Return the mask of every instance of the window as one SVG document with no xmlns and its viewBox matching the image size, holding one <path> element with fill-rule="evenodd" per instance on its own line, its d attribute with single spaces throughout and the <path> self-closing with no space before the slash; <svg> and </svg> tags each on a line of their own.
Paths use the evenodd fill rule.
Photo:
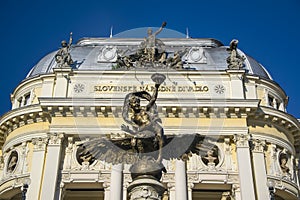
<svg viewBox="0 0 300 200">
<path fill-rule="evenodd" d="M 27 105 L 31 104 L 30 103 L 30 93 L 29 93 L 25 95 L 24 96 L 24 106 Z"/>
<path fill-rule="evenodd" d="M 75 188 L 73 189 L 66 189 L 64 193 L 64 200 L 87 200 L 85 199 L 92 200 L 104 200 L 104 190 L 100 188 L 98 189 L 79 188 Z"/>
</svg>

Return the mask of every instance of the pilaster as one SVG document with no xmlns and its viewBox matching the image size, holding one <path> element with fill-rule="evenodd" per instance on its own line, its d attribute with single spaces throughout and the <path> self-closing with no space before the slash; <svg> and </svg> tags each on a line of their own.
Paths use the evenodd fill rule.
<svg viewBox="0 0 300 200">
<path fill-rule="evenodd" d="M 176 160 L 175 169 L 175 192 L 176 200 L 178 199 L 182 200 L 186 200 L 188 199 L 187 188 L 187 183 L 186 166 L 186 162 L 182 160 Z"/>
<path fill-rule="evenodd" d="M 255 184 L 256 190 L 257 200 L 263 200 L 268 199 L 269 195 L 269 193 L 267 185 L 267 177 L 265 159 L 264 152 L 264 148 L 266 144 L 265 141 L 259 140 L 258 139 L 252 141 L 253 146 L 252 153 L 254 173 L 255 180 Z"/>
<path fill-rule="evenodd" d="M 167 185 L 169 196 L 169 200 L 176 200 L 175 195 L 175 183 L 171 182 L 170 181 Z"/>
<path fill-rule="evenodd" d="M 231 90 L 231 98 L 236 99 L 243 99 L 245 98 L 244 85 L 244 78 L 245 70 L 233 69 L 227 69 L 226 71 L 228 74 L 230 78 Z"/>
<path fill-rule="evenodd" d="M 111 199 L 110 196 L 110 190 L 111 192 L 110 187 L 110 182 L 105 181 L 103 184 L 104 192 L 104 200 L 110 200 Z"/>
<path fill-rule="evenodd" d="M 235 135 L 236 149 L 238 167 L 240 184 L 241 195 L 241 199 L 253 200 L 257 199 L 255 197 L 253 177 L 252 171 L 251 160 L 249 145 L 249 135 L 245 135 L 241 134 L 242 135 Z"/>
<path fill-rule="evenodd" d="M 30 175 L 31 182 L 28 189 L 27 194 L 27 199 L 37 199 L 40 195 L 40 191 L 42 183 L 42 179 L 44 164 L 46 146 L 48 141 L 48 138 L 32 138 L 32 143 L 34 146 L 32 158 L 32 165 Z"/>
<path fill-rule="evenodd" d="M 41 199 L 55 199 L 56 194 L 55 196 L 57 185 L 57 180 L 60 161 L 61 151 L 61 143 L 64 136 L 62 133 L 51 133 L 50 135 L 49 133 L 49 138 L 45 163 L 44 177 L 42 187 L 41 195 Z"/>
<path fill-rule="evenodd" d="M 192 183 L 188 183 L 187 187 L 188 185 L 188 200 L 192 200 L 192 191 L 194 187 L 194 184 Z"/>
</svg>

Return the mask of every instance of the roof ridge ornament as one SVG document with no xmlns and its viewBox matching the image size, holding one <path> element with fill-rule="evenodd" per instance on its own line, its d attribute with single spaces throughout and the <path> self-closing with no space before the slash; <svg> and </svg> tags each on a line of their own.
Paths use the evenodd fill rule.
<svg viewBox="0 0 300 200">
<path fill-rule="evenodd" d="M 66 40 L 63 40 L 61 43 L 61 47 L 58 51 L 55 56 L 55 60 L 57 63 L 57 67 L 60 68 L 70 68 L 73 63 L 73 61 L 70 54 L 70 48 L 72 44 L 73 39 L 72 37 L 73 33 L 71 32 L 70 31 L 69 43 L 67 44 Z"/>
<path fill-rule="evenodd" d="M 246 59 L 245 57 L 240 55 L 238 52 L 237 46 L 239 41 L 237 39 L 233 39 L 230 43 L 229 49 L 228 47 L 227 50 L 228 51 L 230 52 L 230 56 L 228 57 L 227 58 L 228 68 L 231 69 L 242 69 L 244 66 L 244 60 Z"/>
</svg>

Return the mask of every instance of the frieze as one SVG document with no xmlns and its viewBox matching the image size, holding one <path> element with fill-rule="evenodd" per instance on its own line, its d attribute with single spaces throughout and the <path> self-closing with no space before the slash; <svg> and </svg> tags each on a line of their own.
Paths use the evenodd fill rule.
<svg viewBox="0 0 300 200">
<path fill-rule="evenodd" d="M 104 93 L 123 92 L 130 92 L 143 91 L 152 92 L 155 90 L 155 86 L 145 85 L 140 86 L 132 85 L 121 85 L 123 86 L 117 85 L 97 85 L 93 87 L 93 91 L 97 93 Z M 210 91 L 209 87 L 206 85 L 195 85 L 191 86 L 179 85 L 174 85 L 170 86 L 166 85 L 161 85 L 158 91 L 163 93 L 180 92 L 182 93 L 187 92 L 206 93 Z"/>
</svg>

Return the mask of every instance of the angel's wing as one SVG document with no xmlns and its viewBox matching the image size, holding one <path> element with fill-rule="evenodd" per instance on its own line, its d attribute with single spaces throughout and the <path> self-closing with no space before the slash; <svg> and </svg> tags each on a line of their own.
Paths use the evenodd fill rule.
<svg viewBox="0 0 300 200">
<path fill-rule="evenodd" d="M 211 137 L 198 134 L 180 134 L 182 135 L 171 136 L 167 136 L 165 144 L 162 151 L 163 153 L 163 158 L 168 160 L 173 159 L 181 159 L 186 158 L 193 153 L 200 155 L 204 155 L 208 152 L 207 151 L 213 148 L 214 148 L 214 141 L 216 141 L 216 138 Z"/>
<path fill-rule="evenodd" d="M 131 138 L 114 139 L 110 139 L 105 137 L 100 137 L 102 138 L 97 138 L 87 141 L 82 144 L 79 145 L 82 146 L 83 150 L 80 155 L 82 157 L 88 157 L 92 156 L 95 159 L 103 161 L 110 163 L 115 164 L 123 163 L 130 164 L 134 163 L 138 158 L 137 154 L 134 151 L 131 146 Z"/>
</svg>

